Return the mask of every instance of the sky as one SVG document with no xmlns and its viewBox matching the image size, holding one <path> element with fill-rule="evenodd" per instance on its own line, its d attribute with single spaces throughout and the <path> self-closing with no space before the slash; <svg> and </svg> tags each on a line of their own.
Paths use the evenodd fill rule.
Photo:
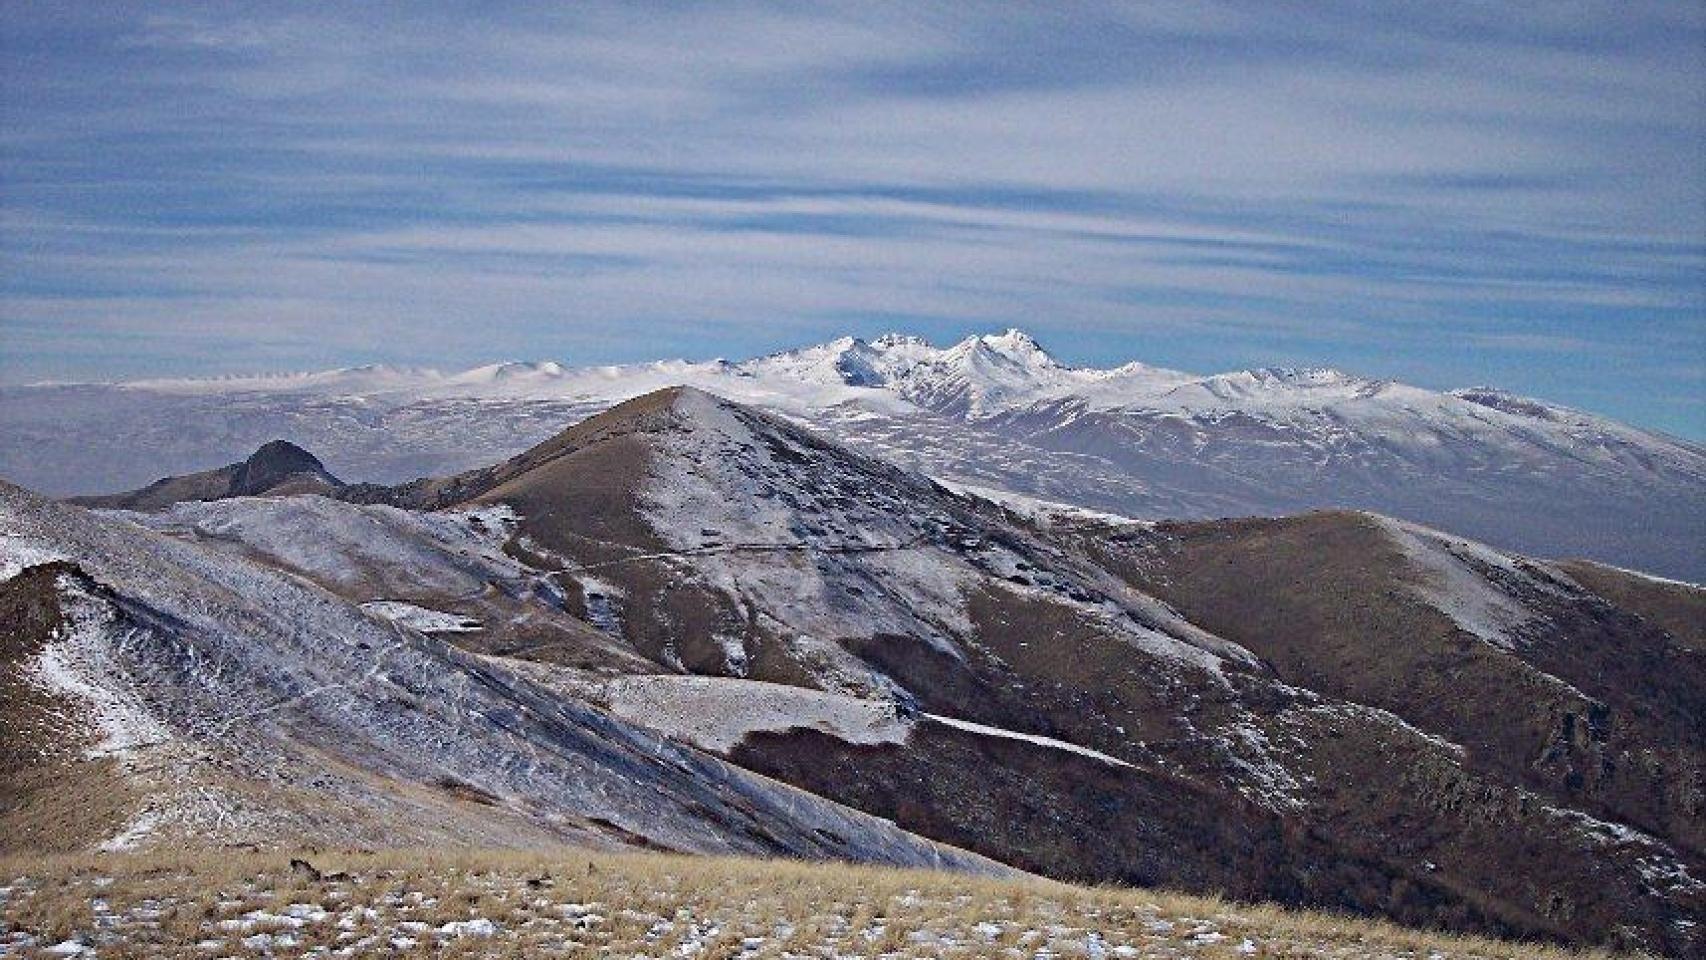
<svg viewBox="0 0 1706 960">
<path fill-rule="evenodd" d="M 1439 388 L 1488 384 L 1706 440 L 1706 3 L 1683 2 L 1291 2 L 708 4 L 0 3 L 0 383 L 312 369 L 380 361 L 457 368 L 505 358 L 601 364 L 668 357 L 737 359 L 850 334 L 917 333 L 944 343 L 972 333 L 1022 327 L 1067 363 L 1109 365 L 1133 359 L 1203 373 L 1266 365 L 1322 365 Z"/>
</svg>

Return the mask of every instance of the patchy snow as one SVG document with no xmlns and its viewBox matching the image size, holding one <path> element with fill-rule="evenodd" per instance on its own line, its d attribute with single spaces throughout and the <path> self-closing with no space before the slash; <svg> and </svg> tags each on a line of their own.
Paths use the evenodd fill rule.
<svg viewBox="0 0 1706 960">
<path fill-rule="evenodd" d="M 27 671 L 32 680 L 49 693 L 79 702 L 85 707 L 81 715 L 91 722 L 100 736 L 89 752 L 90 757 L 130 758 L 141 747 L 163 744 L 173 739 L 170 730 L 153 715 L 132 685 L 126 682 L 111 650 L 133 640 L 135 636 L 115 624 L 111 609 L 93 598 L 64 576 L 59 585 L 67 615 L 67 626 L 42 649 Z"/>
<path fill-rule="evenodd" d="M 1265 731 L 1254 723 L 1246 720 L 1219 727 L 1218 746 L 1238 774 L 1233 787 L 1249 799 L 1270 809 L 1296 812 L 1305 808 L 1304 786 L 1283 761 L 1287 753 L 1273 743 Z"/>
<path fill-rule="evenodd" d="M 508 504 L 494 503 L 462 507 L 440 512 L 445 516 L 459 518 L 467 523 L 479 539 L 491 547 L 501 548 L 512 536 L 522 517 Z"/>
<path fill-rule="evenodd" d="M 891 684 L 835 642 L 841 638 L 883 635 L 913 637 L 956 659 L 976 632 L 968 598 L 992 587 L 1036 601 L 1067 607 L 1139 649 L 1218 676 L 1223 658 L 1257 662 L 1249 651 L 1206 633 L 1097 568 L 1057 573 L 1060 557 L 1029 556 L 1030 547 L 921 478 L 820 443 L 809 435 L 700 391 L 684 390 L 673 403 L 679 426 L 647 438 L 658 451 L 640 499 L 650 526 L 669 542 L 682 572 L 765 621 L 766 632 L 786 638 L 826 687 L 851 696 L 883 696 Z M 728 645 L 731 672 L 740 672 L 742 652 Z"/>
<path fill-rule="evenodd" d="M 942 476 L 931 476 L 931 480 L 957 494 L 987 501 L 1028 519 L 1045 522 L 1060 519 L 1089 521 L 1118 526 L 1152 527 L 1155 522 L 1087 508 L 1079 505 L 1049 500 L 1007 490 L 980 485 Z"/>
<path fill-rule="evenodd" d="M 1312 695 L 1308 701 L 1300 704 L 1297 710 L 1336 719 L 1348 724 L 1359 725 L 1379 724 L 1424 741 L 1459 762 L 1467 760 L 1468 752 L 1464 746 L 1417 727 L 1391 711 L 1351 701 L 1328 701 L 1320 699 L 1318 695 Z"/>
<path fill-rule="evenodd" d="M 826 659 L 825 679 L 852 695 L 871 691 L 870 670 L 829 639 L 885 633 L 918 637 L 952 656 L 954 635 L 970 631 L 962 597 L 977 573 L 953 555 L 926 547 L 922 531 L 929 508 L 927 484 L 886 467 L 821 447 L 792 430 L 697 391 L 683 391 L 675 403 L 683 426 L 653 439 L 659 450 L 641 500 L 650 526 L 662 535 L 700 582 L 733 599 L 742 608 L 780 619 L 773 627 L 801 649 Z"/>
<path fill-rule="evenodd" d="M 75 929 L 58 954 L 44 953 L 43 944 L 62 937 L 36 937 L 33 911 L 0 909 L 0 955 L 94 955 L 144 944 L 165 955 L 307 952 L 307 956 L 364 957 L 394 948 L 451 955 L 713 957 L 748 960 L 766 957 L 875 957 L 1178 958 L 1213 954 L 1366 958 L 1370 960 L 1445 960 L 1439 951 L 1426 951 L 1426 933 L 1382 934 L 1360 924 L 1277 923 L 1269 909 L 1164 898 L 1162 906 L 1143 894 L 1031 882 L 979 891 L 945 878 L 930 880 L 878 873 L 849 877 L 831 870 L 792 870 L 780 878 L 737 863 L 700 865 L 687 878 L 668 866 L 637 869 L 621 861 L 598 861 L 597 881 L 610 904 L 574 902 L 576 882 L 554 884 L 537 869 L 503 864 L 429 873 L 409 881 L 440 886 L 457 918 L 422 912 L 438 899 L 381 893 L 396 876 L 360 863 L 352 864 L 352 877 L 318 884 L 327 902 L 372 895 L 372 905 L 339 909 L 300 904 L 277 910 L 274 877 L 252 875 L 219 882 L 234 897 L 209 914 L 197 888 L 149 873 L 148 897 L 140 897 L 131 878 L 89 930 Z M 34 880 L 24 899 L 60 897 L 33 910 L 34 915 L 91 891 L 86 876 L 71 874 Z"/>
<path fill-rule="evenodd" d="M 161 513 L 102 512 L 106 514 L 176 535 L 217 545 L 232 544 L 263 555 L 276 564 L 329 584 L 354 589 L 368 585 L 378 596 L 474 596 L 493 580 L 525 580 L 530 571 L 501 550 L 516 519 L 508 507 L 488 507 L 462 511 L 418 512 L 382 505 L 356 505 L 315 495 L 273 498 L 245 498 L 176 504 Z"/>
<path fill-rule="evenodd" d="M 437 932 L 442 935 L 452 937 L 477 937 L 482 938 L 494 936 L 498 930 L 497 926 L 488 918 L 481 917 L 469 920 L 448 922 L 437 928 Z"/>
<path fill-rule="evenodd" d="M 786 685 L 722 677 L 642 676 L 612 680 L 603 691 L 614 714 L 711 752 L 727 754 L 752 733 L 812 729 L 854 744 L 900 743 L 908 737 L 913 725 L 899 716 L 895 702 L 884 700 L 868 700 Z"/>
<path fill-rule="evenodd" d="M 407 602 L 390 600 L 368 601 L 360 605 L 362 609 L 385 620 L 425 633 L 468 633 L 481 631 L 483 627 L 477 619 L 427 608 Z"/>
<path fill-rule="evenodd" d="M 27 568 L 67 558 L 62 552 L 8 536 L 4 532 L 0 532 L 0 581 L 8 580 L 17 575 Z"/>
<path fill-rule="evenodd" d="M 1698 896 L 1706 891 L 1706 882 L 1694 877 L 1672 847 L 1657 837 L 1623 823 L 1605 820 L 1577 810 L 1541 803 L 1540 808 L 1545 814 L 1571 824 L 1582 838 L 1596 847 L 1633 847 L 1642 849 L 1643 854 L 1634 860 L 1636 869 L 1647 887 L 1655 892 L 1671 896 Z M 1534 794 L 1526 794 L 1530 799 L 1539 800 Z"/>
<path fill-rule="evenodd" d="M 1068 752 L 1093 759 L 1113 766 L 1134 768 L 1133 764 L 1096 750 L 1053 738 L 1018 732 L 931 713 L 923 713 L 923 717 L 930 721 L 979 735 L 1026 742 L 1050 749 Z"/>
<path fill-rule="evenodd" d="M 572 574 L 573 579 L 579 583 L 587 620 L 600 630 L 613 637 L 623 637 L 622 605 L 626 598 L 626 594 L 622 587 L 608 580 L 597 577 L 583 570 L 577 569 Z"/>
<path fill-rule="evenodd" d="M 103 852 L 122 852 L 136 850 L 146 842 L 162 825 L 164 819 L 160 811 L 145 809 L 136 815 L 116 834 L 97 845 L 97 849 Z"/>
<path fill-rule="evenodd" d="M 1419 580 L 1414 586 L 1424 600 L 1448 616 L 1462 630 L 1495 647 L 1513 651 L 1521 642 L 1519 631 L 1535 617 L 1531 609 L 1507 591 L 1515 588 L 1554 594 L 1558 592 L 1556 584 L 1538 577 L 1521 567 L 1516 560 L 1485 545 L 1450 536 L 1416 525 L 1383 517 L 1373 516 L 1416 569 Z"/>
</svg>

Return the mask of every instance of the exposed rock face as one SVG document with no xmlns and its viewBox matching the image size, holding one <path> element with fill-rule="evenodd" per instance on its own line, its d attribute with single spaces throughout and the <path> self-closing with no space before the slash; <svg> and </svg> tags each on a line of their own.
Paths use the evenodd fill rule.
<svg viewBox="0 0 1706 960">
<path fill-rule="evenodd" d="M 274 440 L 264 445 L 242 463 L 235 465 L 227 496 L 250 496 L 273 492 L 284 492 L 286 485 L 317 484 L 335 488 L 343 484 L 328 473 L 321 462 L 313 455 L 288 441 Z"/>
</svg>

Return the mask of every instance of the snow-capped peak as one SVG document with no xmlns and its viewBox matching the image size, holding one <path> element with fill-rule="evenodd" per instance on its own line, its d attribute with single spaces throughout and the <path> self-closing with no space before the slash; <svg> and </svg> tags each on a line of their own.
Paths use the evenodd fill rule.
<svg viewBox="0 0 1706 960">
<path fill-rule="evenodd" d="M 743 363 L 736 367 L 738 374 L 770 383 L 805 383 L 828 389 L 837 400 L 847 399 L 846 388 L 862 391 L 861 398 L 869 403 L 876 392 L 942 413 L 979 417 L 1042 402 L 1077 399 L 1099 406 L 1117 406 L 1195 378 L 1190 375 L 1134 363 L 1107 370 L 1071 367 L 1056 360 L 1028 333 L 1012 327 L 1003 332 L 970 336 L 948 347 L 937 347 L 921 337 L 892 333 L 868 341 L 849 336 Z"/>
<path fill-rule="evenodd" d="M 974 337 L 962 342 L 961 346 L 975 343 L 1014 362 L 1028 367 L 1053 368 L 1060 366 L 1032 336 L 1016 328 L 1010 328 L 1001 334 Z"/>
<path fill-rule="evenodd" d="M 872 347 L 885 351 L 904 348 L 913 349 L 919 348 L 934 349 L 928 341 L 920 336 L 896 333 L 889 333 L 880 336 L 869 342 Z"/>
<path fill-rule="evenodd" d="M 510 361 L 474 368 L 457 375 L 453 379 L 464 382 L 483 382 L 525 379 L 554 378 L 562 376 L 565 371 L 561 364 L 555 361 L 530 362 L 518 361 Z"/>
</svg>

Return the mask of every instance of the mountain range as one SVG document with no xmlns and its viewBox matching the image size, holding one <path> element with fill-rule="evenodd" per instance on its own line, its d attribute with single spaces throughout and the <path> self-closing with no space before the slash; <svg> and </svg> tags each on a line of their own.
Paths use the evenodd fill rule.
<svg viewBox="0 0 1706 960">
<path fill-rule="evenodd" d="M 1047 460 L 1061 482 L 1137 456 L 1056 451 L 1036 436 L 991 467 L 979 451 L 1041 419 L 1111 436 L 1172 403 L 1183 424 L 1218 424 L 1204 409 L 1260 402 L 1266 425 L 1234 424 L 1225 437 L 1327 421 L 1373 432 L 1377 410 L 1466 420 L 1460 436 L 1475 451 L 1507 442 L 1551 458 L 1576 434 L 1573 463 L 1611 478 L 1645 470 L 1690 490 L 1698 449 L 1555 409 L 1291 371 L 1205 379 L 1136 367 L 1072 371 L 1015 333 L 938 350 L 917 340 L 847 341 L 748 363 L 572 372 L 555 366 L 495 367 L 474 376 L 371 370 L 243 382 L 30 389 L 26 397 L 135 390 L 137 423 L 170 399 L 284 416 L 347 417 L 378 433 L 398 424 L 528 421 L 574 403 L 599 410 L 517 453 L 400 482 L 345 482 L 304 447 L 272 442 L 235 464 L 72 505 L 0 485 L 0 718 L 7 728 L 0 835 L 9 848 L 144 847 L 176 843 L 373 845 L 573 843 L 842 859 L 1171 887 L 1393 918 L 1410 924 L 1700 956 L 1706 951 L 1706 590 L 1583 560 L 1548 562 L 1382 513 L 1339 508 L 1273 518 L 1137 520 L 1088 495 L 1061 506 L 1045 469 L 1026 492 L 1001 479 Z M 607 403 L 649 377 L 732 384 L 761 407 L 683 385 Z"/>
<path fill-rule="evenodd" d="M 374 366 L 307 374 L 102 384 L 44 384 L 0 389 L 0 474 L 53 495 L 102 493 L 244 457 L 263 441 L 286 436 L 312 450 L 347 479 L 384 483 L 469 469 L 514 455 L 572 422 L 656 389 L 683 383 L 785 416 L 841 444 L 956 486 L 1143 519 L 1208 519 L 1336 508 L 1374 511 L 1533 555 L 1579 557 L 1691 581 L 1706 581 L 1706 450 L 1698 444 L 1487 387 L 1441 392 L 1324 369 L 1266 369 L 1202 376 L 1135 364 L 1087 370 L 1059 363 L 1026 334 L 1012 330 L 939 348 L 915 337 L 850 338 L 738 363 L 674 361 L 576 369 L 555 362 L 499 364 L 456 373 Z"/>
</svg>

